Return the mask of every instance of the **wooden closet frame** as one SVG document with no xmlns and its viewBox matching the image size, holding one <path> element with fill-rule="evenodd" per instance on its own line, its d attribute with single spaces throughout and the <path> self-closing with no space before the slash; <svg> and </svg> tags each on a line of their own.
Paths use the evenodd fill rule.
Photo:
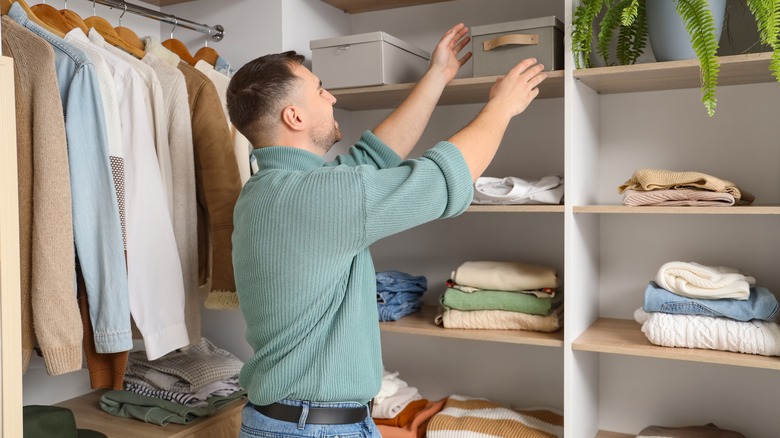
<svg viewBox="0 0 780 438">
<path fill-rule="evenodd" d="M 0 276 L 0 432 L 3 437 L 22 437 L 22 392 L 20 264 L 18 190 L 15 110 L 13 60 L 8 57 L 0 56 L 0 207 Z"/>
</svg>

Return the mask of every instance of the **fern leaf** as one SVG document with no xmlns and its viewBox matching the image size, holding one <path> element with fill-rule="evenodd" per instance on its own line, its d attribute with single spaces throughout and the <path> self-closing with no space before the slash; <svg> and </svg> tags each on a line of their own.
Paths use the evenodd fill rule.
<svg viewBox="0 0 780 438">
<path fill-rule="evenodd" d="M 609 59 L 610 51 L 610 45 L 613 38 L 614 32 L 621 24 L 621 18 L 624 8 L 633 0 L 618 0 L 618 2 L 608 7 L 606 12 L 600 23 L 600 28 L 597 43 L 597 51 L 604 60 L 606 65 L 612 65 Z M 618 45 L 618 51 L 617 56 L 619 61 L 622 57 L 620 51 L 620 45 Z"/>
<path fill-rule="evenodd" d="M 772 60 L 770 63 L 770 69 L 774 77 L 780 82 L 780 1 L 774 0 L 747 0 L 747 5 L 756 20 L 761 42 L 770 46 L 773 52 Z"/>
<path fill-rule="evenodd" d="M 575 10 L 572 21 L 572 50 L 574 57 L 575 67 L 579 69 L 581 66 L 580 58 L 586 68 L 590 67 L 590 58 L 593 36 L 593 23 L 601 11 L 604 5 L 609 0 L 583 0 Z"/>
<path fill-rule="evenodd" d="M 621 16 L 621 24 L 624 26 L 631 26 L 635 21 L 637 17 L 639 10 L 639 0 L 631 0 L 631 2 L 628 6 L 623 9 Z"/>
<path fill-rule="evenodd" d="M 677 11 L 683 19 L 687 30 L 691 38 L 692 45 L 700 64 L 701 80 L 701 100 L 711 118 L 714 114 L 716 103 L 715 90 L 717 85 L 719 69 L 719 65 L 717 57 L 718 42 L 715 36 L 716 32 L 713 17 L 706 0 L 677 0 Z"/>
</svg>

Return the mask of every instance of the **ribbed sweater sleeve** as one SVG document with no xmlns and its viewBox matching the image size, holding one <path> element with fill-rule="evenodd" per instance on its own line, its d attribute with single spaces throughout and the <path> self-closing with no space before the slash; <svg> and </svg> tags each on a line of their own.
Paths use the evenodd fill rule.
<svg viewBox="0 0 780 438">
<path fill-rule="evenodd" d="M 440 142 L 420 158 L 403 161 L 396 167 L 379 171 L 369 166 L 360 167 L 364 192 L 366 223 L 365 221 L 367 245 L 388 236 L 439 218 L 446 218 L 460 215 L 469 205 L 473 196 L 472 179 L 467 165 L 460 151 L 449 142 Z"/>
</svg>

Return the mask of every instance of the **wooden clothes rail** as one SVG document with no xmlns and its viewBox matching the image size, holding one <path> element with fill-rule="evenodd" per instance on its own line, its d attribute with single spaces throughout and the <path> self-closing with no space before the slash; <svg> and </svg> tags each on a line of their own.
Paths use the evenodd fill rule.
<svg viewBox="0 0 780 438">
<path fill-rule="evenodd" d="M 120 0 L 86 0 L 94 4 L 99 4 L 149 18 L 168 23 L 174 26 L 173 28 L 182 27 L 209 35 L 212 40 L 217 41 L 221 41 L 224 37 L 225 28 L 219 24 L 212 26 L 195 22 L 141 6 L 133 4 Z"/>
</svg>

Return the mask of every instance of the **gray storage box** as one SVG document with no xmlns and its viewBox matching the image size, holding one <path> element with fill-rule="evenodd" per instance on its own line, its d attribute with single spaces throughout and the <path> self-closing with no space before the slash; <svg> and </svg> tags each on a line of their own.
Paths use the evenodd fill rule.
<svg viewBox="0 0 780 438">
<path fill-rule="evenodd" d="M 430 54 L 384 32 L 374 32 L 310 41 L 312 52 L 312 71 L 321 79 L 324 88 L 330 89 L 404 83 L 411 83 L 419 81 L 429 66 Z"/>
<path fill-rule="evenodd" d="M 526 58 L 535 57 L 537 61 L 543 64 L 546 70 L 558 70 L 564 68 L 563 23 L 554 16 L 547 16 L 538 18 L 480 26 L 473 26 L 471 32 L 473 48 L 474 77 L 493 76 L 503 75 L 520 61 Z"/>
</svg>

